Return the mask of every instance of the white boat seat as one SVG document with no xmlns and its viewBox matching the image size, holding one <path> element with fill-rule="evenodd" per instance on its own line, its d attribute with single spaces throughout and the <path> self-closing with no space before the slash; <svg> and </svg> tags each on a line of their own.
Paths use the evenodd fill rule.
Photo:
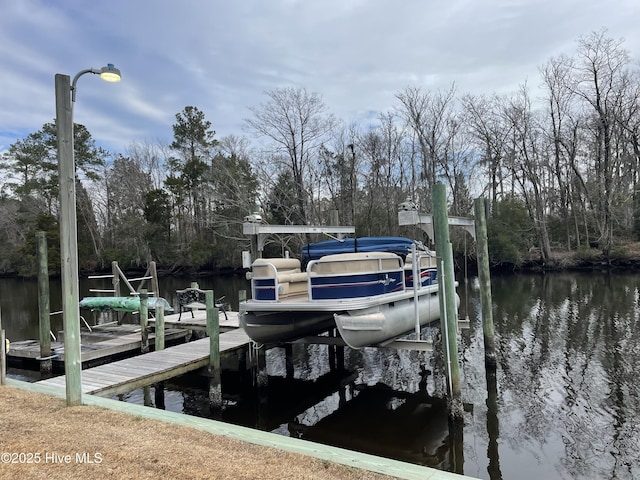
<svg viewBox="0 0 640 480">
<path fill-rule="evenodd" d="M 278 272 L 277 278 L 279 283 L 284 283 L 307 282 L 308 276 L 306 272 L 297 272 L 291 271 L 293 272 L 284 272 L 282 273 Z"/>
<path fill-rule="evenodd" d="M 376 252 L 372 253 L 362 252 L 350 253 L 328 255 L 315 262 L 311 266 L 310 273 L 314 275 L 328 275 L 344 273 L 347 274 L 361 272 L 374 272 L 392 270 L 396 270 L 402 267 L 402 259 L 398 256 L 392 253 L 386 252 Z"/>
<path fill-rule="evenodd" d="M 431 253 L 424 255 L 426 254 L 418 255 L 419 261 L 419 268 L 437 268 L 437 259 L 434 251 L 432 255 Z M 412 269 L 413 256 L 410 252 L 406 257 L 405 264 L 405 269 Z"/>
<path fill-rule="evenodd" d="M 278 296 L 281 297 L 303 293 L 307 291 L 307 284 L 308 276 L 306 272 L 302 272 L 300 268 L 300 262 L 298 259 L 284 258 L 263 258 L 254 260 L 252 267 L 251 278 L 275 278 L 275 282 L 278 287 Z"/>
</svg>

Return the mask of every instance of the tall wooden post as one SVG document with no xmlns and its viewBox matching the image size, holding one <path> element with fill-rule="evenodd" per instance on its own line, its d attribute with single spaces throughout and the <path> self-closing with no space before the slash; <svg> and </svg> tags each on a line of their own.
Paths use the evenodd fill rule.
<svg viewBox="0 0 640 480">
<path fill-rule="evenodd" d="M 5 331 L 2 327 L 1 310 L 0 312 L 0 384 L 3 385 L 6 383 L 6 340 Z"/>
<path fill-rule="evenodd" d="M 67 406 L 82 405 L 81 376 L 81 355 L 78 266 L 75 170 L 73 143 L 73 127 L 70 76 L 56 73 L 55 78 L 58 171 L 59 175 L 60 207 L 60 251 L 64 340 L 66 395 Z"/>
<path fill-rule="evenodd" d="M 165 339 L 164 306 L 160 305 L 157 305 L 155 311 L 156 316 L 155 323 L 155 351 L 159 351 L 165 349 Z M 161 381 L 154 384 L 155 402 L 156 408 L 165 409 L 164 381 Z"/>
<path fill-rule="evenodd" d="M 112 261 L 112 284 L 114 292 L 114 297 L 121 297 L 120 282 L 120 272 L 118 266 L 118 261 Z"/>
<path fill-rule="evenodd" d="M 266 403 L 266 395 L 268 384 L 268 377 L 266 355 L 266 345 L 258 345 L 252 341 L 252 345 L 256 370 L 255 379 L 260 403 Z"/>
<path fill-rule="evenodd" d="M 243 374 L 242 377 L 243 379 L 245 374 L 247 370 L 247 356 L 249 355 L 250 343 L 246 348 L 238 351 L 238 362 L 240 370 Z M 247 296 L 246 294 L 246 290 L 240 290 L 238 293 L 239 311 L 239 315 L 243 314 L 242 313 L 242 303 L 246 301 Z"/>
<path fill-rule="evenodd" d="M 207 330 L 210 341 L 210 356 L 208 369 L 209 379 L 209 402 L 212 407 L 217 408 L 222 407 L 221 374 L 220 352 L 219 341 L 219 311 L 214 305 L 214 292 L 210 290 L 205 292 L 206 308 Z"/>
<path fill-rule="evenodd" d="M 52 369 L 51 351 L 50 322 L 50 300 L 47 244 L 45 231 L 36 232 L 37 253 L 36 251 L 38 275 L 38 297 L 39 327 L 40 357 L 44 359 L 40 361 L 40 369 L 41 373 L 46 374 L 51 373 Z"/>
<path fill-rule="evenodd" d="M 495 351 L 495 336 L 492 312 L 492 301 L 489 262 L 487 228 L 485 210 L 485 200 L 482 198 L 477 198 L 474 202 L 475 221 L 477 237 L 477 258 L 479 277 L 483 332 L 484 337 L 485 361 L 487 367 L 496 367 L 497 363 Z"/>
<path fill-rule="evenodd" d="M 344 371 L 345 357 L 344 353 L 345 351 L 345 347 L 343 346 L 336 346 L 336 367 L 338 371 Z M 339 338 L 339 333 L 336 328 L 333 331 L 333 337 L 337 338 L 338 336 Z"/>
<path fill-rule="evenodd" d="M 498 442 L 499 436 L 498 403 L 496 369 L 494 368 L 487 368 L 485 371 L 487 387 L 487 399 L 486 404 L 487 406 L 486 421 L 488 437 L 487 456 L 489 460 L 489 464 L 487 468 L 490 478 L 502 478 L 499 455 L 499 444 Z"/>
<path fill-rule="evenodd" d="M 284 347 L 285 353 L 285 363 L 286 379 L 293 379 L 294 377 L 293 349 L 293 345 L 291 343 L 287 343 Z"/>
<path fill-rule="evenodd" d="M 140 308 L 139 313 L 140 317 L 141 337 L 141 353 L 149 353 L 148 328 L 148 294 L 146 289 L 142 289 L 139 296 L 140 300 Z"/>
<path fill-rule="evenodd" d="M 449 403 L 449 413 L 452 418 L 461 419 L 464 413 L 461 397 L 460 372 L 457 343 L 457 313 L 455 291 L 455 284 L 452 249 L 449 237 L 449 226 L 447 210 L 446 188 L 444 184 L 435 184 L 432 188 L 432 192 L 434 215 L 434 231 L 436 239 L 436 250 L 439 260 L 438 266 L 439 294 L 441 317 L 440 322 L 445 356 L 447 357 L 445 362 L 450 396 Z"/>
<path fill-rule="evenodd" d="M 160 297 L 159 286 L 157 276 L 156 262 L 155 261 L 151 261 L 149 265 L 149 276 L 151 276 L 151 284 L 152 288 L 153 296 L 158 297 Z"/>
<path fill-rule="evenodd" d="M 113 292 L 114 297 L 121 297 L 120 282 L 120 275 L 117 261 L 112 261 L 112 285 L 114 293 Z M 122 312 L 112 312 L 115 316 L 118 325 L 121 325 L 124 315 Z"/>
<path fill-rule="evenodd" d="M 155 325 L 155 350 L 163 350 L 165 347 L 165 339 L 164 306 L 160 305 L 157 305 L 155 310 L 156 314 Z"/>
</svg>

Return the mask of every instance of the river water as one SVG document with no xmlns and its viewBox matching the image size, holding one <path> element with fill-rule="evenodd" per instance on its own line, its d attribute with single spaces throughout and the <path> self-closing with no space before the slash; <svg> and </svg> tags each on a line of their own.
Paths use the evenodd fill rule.
<svg viewBox="0 0 640 480">
<path fill-rule="evenodd" d="M 269 388 L 258 392 L 249 376 L 223 371 L 224 409 L 220 412 L 209 412 L 207 380 L 193 373 L 165 383 L 162 397 L 154 388 L 134 391 L 119 397 L 123 400 L 221 420 L 273 432 L 434 467 L 485 479 L 640 479 L 640 343 L 640 274 L 594 272 L 493 276 L 492 285 L 498 364 L 496 376 L 485 373 L 482 330 L 477 279 L 460 280 L 461 316 L 470 318 L 470 328 L 459 335 L 463 401 L 465 405 L 464 426 L 449 426 L 443 394 L 445 384 L 439 359 L 434 354 L 368 348 L 360 350 L 345 349 L 345 370 L 331 370 L 327 346 L 293 346 L 293 376 L 288 376 L 283 348 L 268 351 Z M 3 326 L 11 340 L 37 338 L 37 290 L 34 282 L 0 278 L 0 302 Z M 200 288 L 214 288 L 217 297 L 225 295 L 237 309 L 237 291 L 249 286 L 239 278 L 199 278 Z M 187 287 L 193 279 L 161 278 L 161 294 L 175 304 L 175 290 Z M 38 379 L 39 374 L 10 368 L 10 377 L 28 380 Z M 59 309 L 59 284 L 52 282 L 51 311 Z M 81 282 L 81 295 L 88 295 L 89 284 Z M 53 330 L 61 328 L 60 318 L 53 321 Z M 437 335 L 437 328 L 422 333 Z"/>
</svg>

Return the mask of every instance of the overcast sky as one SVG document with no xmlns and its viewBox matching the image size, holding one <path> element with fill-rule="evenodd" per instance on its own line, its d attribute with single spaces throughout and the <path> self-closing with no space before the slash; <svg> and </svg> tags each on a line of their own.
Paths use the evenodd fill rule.
<svg viewBox="0 0 640 480">
<path fill-rule="evenodd" d="M 532 87 L 540 85 L 538 67 L 559 53 L 574 54 L 578 37 L 606 28 L 611 38 L 622 39 L 636 61 L 640 59 L 640 0 L 319 0 L 0 0 L 0 151 L 55 118 L 54 74 L 74 75 L 80 70 L 112 63 L 122 71 L 122 82 L 113 85 L 100 81 L 98 76 L 86 75 L 79 79 L 74 121 L 85 125 L 99 144 L 114 152 L 122 152 L 135 140 L 171 140 L 175 115 L 188 105 L 197 106 L 212 123 L 217 137 L 242 133 L 242 120 L 252 115 L 248 108 L 265 102 L 264 91 L 289 85 L 320 93 L 331 112 L 347 122 L 363 122 L 399 105 L 394 95 L 410 84 L 429 89 L 446 89 L 455 81 L 458 92 L 487 93 L 512 91 L 525 81 Z"/>
</svg>

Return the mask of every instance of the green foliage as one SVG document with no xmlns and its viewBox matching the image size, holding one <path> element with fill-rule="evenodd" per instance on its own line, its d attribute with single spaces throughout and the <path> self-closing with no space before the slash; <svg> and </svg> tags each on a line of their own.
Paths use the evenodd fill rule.
<svg viewBox="0 0 640 480">
<path fill-rule="evenodd" d="M 278 175 L 276 183 L 272 189 L 268 201 L 268 208 L 270 219 L 270 223 L 283 225 L 286 224 L 304 224 L 304 219 L 297 200 L 296 187 L 292 174 L 288 171 L 284 171 Z"/>
<path fill-rule="evenodd" d="M 496 265 L 510 264 L 516 266 L 522 265 L 524 255 L 533 244 L 532 237 L 534 233 L 533 225 L 523 202 L 513 197 L 511 197 L 497 203 L 493 212 L 487 221 L 488 239 L 488 249 L 491 262 Z"/>
<path fill-rule="evenodd" d="M 146 193 L 145 198 L 144 213 L 144 217 L 147 222 L 156 228 L 156 233 L 167 240 L 170 234 L 171 208 L 169 195 L 163 190 L 157 188 Z"/>
<path fill-rule="evenodd" d="M 206 156 L 210 148 L 216 145 L 217 141 L 214 139 L 215 131 L 211 130 L 211 122 L 206 120 L 204 113 L 196 107 L 190 106 L 186 106 L 181 113 L 176 114 L 176 122 L 173 126 L 174 140 L 171 145 L 171 148 L 182 152 L 183 158 L 189 159 Z"/>
<path fill-rule="evenodd" d="M 36 232 L 42 231 L 45 232 L 47 243 L 47 257 L 48 269 L 50 274 L 56 274 L 60 272 L 60 246 L 59 225 L 55 217 L 42 212 L 38 216 L 34 225 L 27 233 L 24 243 L 19 250 L 20 256 L 15 262 L 19 275 L 27 277 L 32 277 L 37 275 L 37 262 L 36 255 L 37 249 Z"/>
<path fill-rule="evenodd" d="M 213 252 L 215 245 L 210 238 L 203 237 L 199 237 L 192 240 L 189 245 L 187 251 L 187 258 L 188 266 L 195 268 L 201 268 L 212 265 L 214 261 L 214 257 Z"/>
</svg>

